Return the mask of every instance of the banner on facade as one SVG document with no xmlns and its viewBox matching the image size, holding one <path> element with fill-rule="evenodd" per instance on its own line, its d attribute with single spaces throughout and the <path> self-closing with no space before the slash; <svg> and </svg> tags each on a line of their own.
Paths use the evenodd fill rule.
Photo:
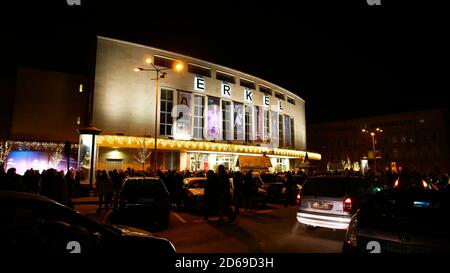
<svg viewBox="0 0 450 273">
<path fill-rule="evenodd" d="M 173 123 L 173 135 L 174 139 L 187 140 L 192 139 L 192 94 L 188 92 L 178 91 L 178 100 L 177 104 L 173 109 L 172 113 Z"/>
<path fill-rule="evenodd" d="M 284 142 L 286 147 L 291 147 L 291 130 L 290 117 L 286 115 L 284 115 Z"/>
<path fill-rule="evenodd" d="M 272 134 L 271 143 L 273 148 L 278 147 L 279 143 L 279 137 L 278 139 L 279 131 L 278 124 L 279 120 L 278 117 L 278 113 L 274 111 L 271 111 L 271 126 Z"/>
<path fill-rule="evenodd" d="M 220 105 L 220 98 L 208 96 L 208 112 L 207 110 L 208 116 L 208 123 L 206 135 L 208 140 L 221 140 L 220 127 L 221 116 Z"/>
<path fill-rule="evenodd" d="M 245 140 L 244 129 L 244 111 L 243 104 L 238 102 L 234 102 L 234 125 L 233 123 L 234 129 L 234 139 L 243 141 Z"/>
</svg>

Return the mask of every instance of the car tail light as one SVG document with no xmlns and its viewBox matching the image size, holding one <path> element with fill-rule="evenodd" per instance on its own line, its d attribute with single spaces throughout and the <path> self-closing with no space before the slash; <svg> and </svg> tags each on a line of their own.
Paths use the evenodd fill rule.
<svg viewBox="0 0 450 273">
<path fill-rule="evenodd" d="M 298 193 L 297 198 L 297 204 L 299 208 L 301 205 L 301 197 L 300 193 Z"/>
<path fill-rule="evenodd" d="M 352 219 L 347 230 L 345 238 L 345 242 L 350 245 L 356 247 L 357 245 L 358 226 L 357 215 L 354 215 Z"/>
<path fill-rule="evenodd" d="M 343 210 L 346 212 L 351 212 L 352 210 L 352 202 L 351 198 L 346 198 L 344 201 L 343 206 Z"/>
<path fill-rule="evenodd" d="M 397 188 L 399 184 L 399 178 L 395 181 L 394 186 L 394 188 Z"/>
<path fill-rule="evenodd" d="M 428 183 L 426 181 L 422 180 L 422 185 L 425 189 L 428 188 Z"/>
</svg>

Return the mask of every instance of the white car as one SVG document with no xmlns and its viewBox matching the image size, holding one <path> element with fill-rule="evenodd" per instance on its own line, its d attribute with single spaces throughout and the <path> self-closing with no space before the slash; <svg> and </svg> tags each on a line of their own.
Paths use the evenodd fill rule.
<svg viewBox="0 0 450 273">
<path fill-rule="evenodd" d="M 297 220 L 307 228 L 316 227 L 323 227 L 333 229 L 347 229 L 349 225 L 351 218 L 360 206 L 361 207 L 374 193 L 371 183 L 367 179 L 358 177 L 338 176 L 318 176 L 307 179 L 300 192 L 297 198 L 299 207 L 297 214 Z"/>
</svg>

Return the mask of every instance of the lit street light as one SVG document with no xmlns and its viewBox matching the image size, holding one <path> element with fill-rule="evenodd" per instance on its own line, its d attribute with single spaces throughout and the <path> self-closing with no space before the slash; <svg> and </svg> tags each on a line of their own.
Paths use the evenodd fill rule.
<svg viewBox="0 0 450 273">
<path fill-rule="evenodd" d="M 135 72 L 156 72 L 156 78 L 150 80 L 155 80 L 156 84 L 155 95 L 156 95 L 155 106 L 155 120 L 154 137 L 155 141 L 154 150 L 154 170 L 156 174 L 157 168 L 157 145 L 158 123 L 158 106 L 159 80 L 160 78 L 164 78 L 167 76 L 167 72 L 163 72 L 164 70 L 168 70 L 172 68 L 159 68 L 153 63 L 151 58 L 148 58 L 144 61 L 148 64 L 152 64 L 150 65 L 154 68 L 150 68 L 148 69 L 139 67 L 134 69 Z M 184 68 L 184 64 L 178 61 L 176 62 L 175 62 L 172 69 L 178 72 L 181 72 Z"/>
<path fill-rule="evenodd" d="M 377 133 L 379 133 L 383 132 L 383 130 L 379 128 L 374 129 L 376 130 L 370 132 L 370 134 L 372 138 L 373 157 L 374 161 L 374 170 L 376 174 L 377 169 L 376 160 L 376 154 L 375 141 L 375 137 Z M 369 133 L 369 131 L 365 129 L 362 129 L 362 132 L 365 133 Z"/>
</svg>

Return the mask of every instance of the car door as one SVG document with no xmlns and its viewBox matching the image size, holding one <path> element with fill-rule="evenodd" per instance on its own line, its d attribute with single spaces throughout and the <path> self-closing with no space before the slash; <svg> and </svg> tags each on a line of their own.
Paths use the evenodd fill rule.
<svg viewBox="0 0 450 273">
<path fill-rule="evenodd" d="M 48 202 L 36 201 L 23 201 L 21 202 L 12 202 L 2 207 L 1 214 L 2 220 L 0 226 L 1 231 L 0 240 L 3 246 L 8 248 L 13 251 L 39 253 L 88 253 L 95 252 L 101 245 L 101 240 L 106 231 L 101 225 L 90 220 L 70 209 L 59 205 Z"/>
</svg>

